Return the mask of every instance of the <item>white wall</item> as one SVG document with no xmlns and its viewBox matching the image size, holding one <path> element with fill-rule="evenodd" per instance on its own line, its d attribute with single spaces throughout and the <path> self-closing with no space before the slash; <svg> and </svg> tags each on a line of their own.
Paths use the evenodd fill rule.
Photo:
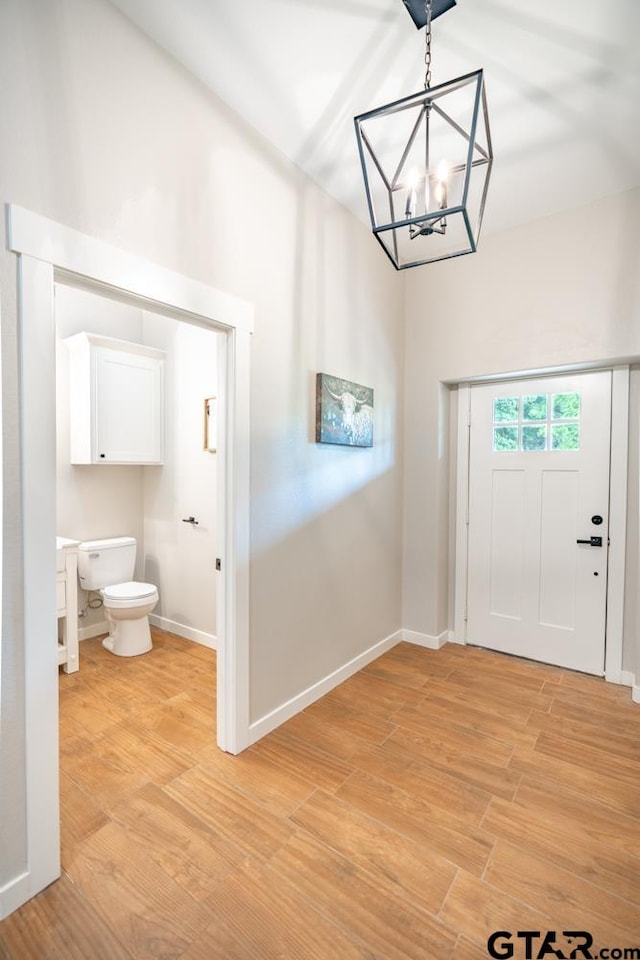
<svg viewBox="0 0 640 960">
<path fill-rule="evenodd" d="M 57 496 L 57 535 L 82 540 L 122 536 L 134 536 L 140 545 L 143 541 L 143 467 L 108 465 L 71 465 L 70 458 L 69 356 L 65 338 L 83 331 L 135 342 L 142 342 L 142 312 L 139 308 L 108 299 L 73 287 L 57 284 L 55 298 L 56 340 Z M 80 623 L 82 629 L 104 621 L 104 610 L 89 608 Z M 78 590 L 79 609 L 87 608 L 87 592 Z M 140 578 L 143 566 L 138 555 L 135 575 Z"/>
<path fill-rule="evenodd" d="M 107 0 L 4 0 L 0 5 L 0 119 L 4 136 L 0 159 L 0 201 L 15 203 L 254 303 L 256 320 L 251 369 L 251 719 L 255 721 L 401 627 L 402 335 L 403 286 L 368 231 L 234 116 L 130 24 Z M 23 620 L 21 606 L 21 524 L 17 398 L 18 370 L 16 263 L 3 242 L 0 257 L 3 429 L 3 551 L 2 719 L 0 821 L 4 841 L 0 884 L 15 877 L 26 865 L 24 818 Z M 314 376 L 320 370 L 372 386 L 375 391 L 375 446 L 367 451 L 314 445 Z"/>
<path fill-rule="evenodd" d="M 449 502 L 448 410 L 449 392 L 443 382 L 484 375 L 640 356 L 640 278 L 637 243 L 640 226 L 640 190 L 635 190 L 498 235 L 483 238 L 478 254 L 441 263 L 407 273 L 406 300 L 406 426 L 403 627 L 437 635 L 449 625 L 449 532 L 446 521 Z M 628 554 L 632 561 L 627 572 L 624 668 L 640 673 L 640 662 L 633 610 L 637 602 L 636 558 L 638 547 L 637 506 L 629 513 Z M 631 467 L 637 471 L 637 446 L 634 442 Z M 637 480 L 630 485 L 630 497 L 637 488 Z"/>
<path fill-rule="evenodd" d="M 204 450 L 204 400 L 217 394 L 217 335 L 214 331 L 144 312 L 143 343 L 166 350 L 165 377 L 165 466 L 144 468 L 144 577 L 159 587 L 159 601 L 152 615 L 161 626 L 211 646 L 216 644 L 216 582 L 215 563 L 217 539 L 216 508 L 216 455 Z M 197 518 L 197 526 L 183 523 L 183 518 Z"/>
<path fill-rule="evenodd" d="M 59 283 L 56 287 L 57 527 L 59 535 L 81 540 L 133 535 L 138 543 L 135 578 L 157 584 L 160 599 L 154 611 L 159 624 L 213 645 L 215 641 L 216 456 L 203 450 L 203 399 L 216 393 L 217 365 L 216 332 L 144 312 L 140 308 Z M 69 355 L 64 339 L 82 330 L 158 347 L 167 353 L 165 364 L 165 465 L 158 467 L 95 465 L 71 465 L 69 447 Z M 87 608 L 87 593 L 79 589 L 79 609 L 86 611 L 79 625 L 87 629 L 104 624 L 104 610 Z M 198 527 L 182 524 L 181 517 L 197 515 Z"/>
</svg>

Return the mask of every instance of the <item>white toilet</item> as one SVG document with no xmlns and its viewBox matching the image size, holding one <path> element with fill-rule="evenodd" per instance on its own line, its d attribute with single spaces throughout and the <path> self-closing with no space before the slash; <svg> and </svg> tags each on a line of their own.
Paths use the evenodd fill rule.
<svg viewBox="0 0 640 960">
<path fill-rule="evenodd" d="M 78 547 L 78 575 L 81 588 L 88 591 L 100 591 L 111 635 L 102 641 L 105 648 L 118 656 L 129 657 L 146 653 L 152 649 L 152 643 L 148 615 L 159 601 L 156 585 L 132 581 L 136 551 L 136 541 L 132 536 L 81 542 Z"/>
</svg>

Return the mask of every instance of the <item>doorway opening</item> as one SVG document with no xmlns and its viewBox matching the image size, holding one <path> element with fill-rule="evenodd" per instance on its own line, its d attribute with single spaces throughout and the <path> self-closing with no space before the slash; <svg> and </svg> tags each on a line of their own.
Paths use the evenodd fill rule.
<svg viewBox="0 0 640 960">
<path fill-rule="evenodd" d="M 9 248 L 18 255 L 18 282 L 20 338 L 20 384 L 25 674 L 25 781 L 28 866 L 7 898 L 11 911 L 60 876 L 58 768 L 58 671 L 56 597 L 55 299 L 55 284 L 83 289 L 164 316 L 219 331 L 221 344 L 218 361 L 218 421 L 221 440 L 216 475 L 220 519 L 217 628 L 218 666 L 217 741 L 220 749 L 237 754 L 249 744 L 248 624 L 249 568 L 249 368 L 253 311 L 251 305 L 23 209 L 8 206 Z"/>
<path fill-rule="evenodd" d="M 159 782 L 177 770 L 195 747 L 210 746 L 215 734 L 217 685 L 216 570 L 218 527 L 225 525 L 216 493 L 216 459 L 226 438 L 214 429 L 218 397 L 217 352 L 225 335 L 218 330 L 153 313 L 138 306 L 60 283 L 55 284 L 57 467 L 57 529 L 60 547 L 57 577 L 59 641 L 60 784 L 63 869 L 68 869 L 74 852 L 68 822 L 92 800 L 94 813 L 100 821 L 113 798 L 132 784 Z M 85 584 L 88 565 L 97 581 Z M 100 579 L 100 568 L 110 579 Z"/>
<path fill-rule="evenodd" d="M 56 284 L 57 533 L 67 540 L 84 542 L 125 537 L 135 539 L 135 545 L 125 545 L 127 559 L 135 558 L 135 571 L 120 578 L 156 587 L 157 601 L 148 616 L 152 625 L 213 649 L 217 647 L 216 608 L 216 561 L 219 529 L 224 526 L 224 502 L 217 504 L 216 480 L 218 455 L 223 456 L 224 433 L 217 436 L 218 381 L 217 352 L 224 347 L 224 334 L 213 328 L 196 325 L 68 285 Z M 79 581 L 78 628 L 81 652 L 83 640 L 109 632 L 109 620 L 100 592 L 83 590 Z M 81 665 L 80 658 L 65 665 L 65 673 Z"/>
</svg>

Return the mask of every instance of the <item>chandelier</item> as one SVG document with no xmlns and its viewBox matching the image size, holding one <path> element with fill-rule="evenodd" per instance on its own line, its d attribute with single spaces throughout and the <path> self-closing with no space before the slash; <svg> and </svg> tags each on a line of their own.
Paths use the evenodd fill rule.
<svg viewBox="0 0 640 960">
<path fill-rule="evenodd" d="M 493 158 L 482 69 L 431 87 L 431 52 L 433 0 L 425 0 L 426 40 L 424 90 L 358 116 L 354 120 L 372 231 L 397 269 L 404 269 L 476 251 L 484 210 Z"/>
</svg>

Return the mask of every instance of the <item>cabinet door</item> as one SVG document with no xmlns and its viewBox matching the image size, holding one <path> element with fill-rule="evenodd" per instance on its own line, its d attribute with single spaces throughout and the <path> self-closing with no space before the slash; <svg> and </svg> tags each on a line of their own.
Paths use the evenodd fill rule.
<svg viewBox="0 0 640 960">
<path fill-rule="evenodd" d="M 99 347 L 95 352 L 94 396 L 95 438 L 94 461 L 99 462 L 144 463 L 161 463 L 163 458 L 162 441 L 162 361 L 152 357 Z"/>
</svg>

